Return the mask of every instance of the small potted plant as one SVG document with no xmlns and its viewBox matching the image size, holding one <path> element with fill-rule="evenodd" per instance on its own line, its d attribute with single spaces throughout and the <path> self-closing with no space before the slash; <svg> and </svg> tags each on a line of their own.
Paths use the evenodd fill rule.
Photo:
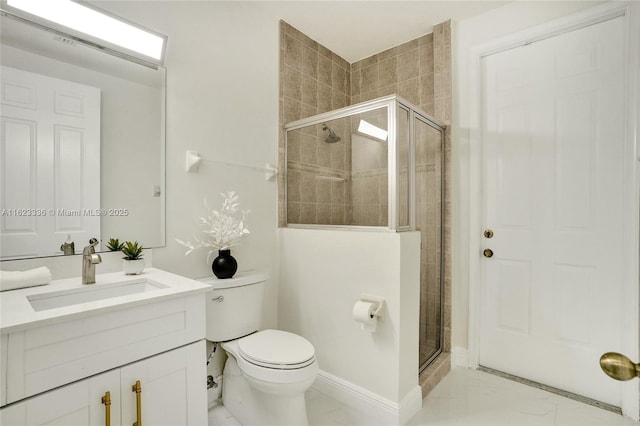
<svg viewBox="0 0 640 426">
<path fill-rule="evenodd" d="M 135 242 L 125 241 L 122 245 L 121 250 L 124 256 L 123 267 L 123 272 L 127 275 L 135 275 L 139 274 L 144 270 L 145 262 L 143 258 L 143 246 L 136 241 Z"/>
<path fill-rule="evenodd" d="M 119 239 L 115 238 L 110 238 L 107 244 L 107 249 L 110 251 L 121 251 L 124 244 L 124 243 L 119 242 Z"/>
<path fill-rule="evenodd" d="M 188 249 L 186 255 L 199 248 L 205 248 L 209 250 L 207 262 L 211 262 L 213 274 L 220 279 L 232 278 L 237 270 L 237 262 L 230 252 L 231 248 L 235 246 L 241 238 L 250 233 L 246 225 L 249 210 L 239 210 L 239 197 L 233 192 L 221 193 L 223 200 L 222 208 L 218 211 L 210 208 L 204 200 L 208 215 L 200 218 L 204 236 L 200 238 L 194 237 L 195 243 L 176 239 L 177 242 Z M 211 261 L 217 251 L 217 257 Z"/>
</svg>

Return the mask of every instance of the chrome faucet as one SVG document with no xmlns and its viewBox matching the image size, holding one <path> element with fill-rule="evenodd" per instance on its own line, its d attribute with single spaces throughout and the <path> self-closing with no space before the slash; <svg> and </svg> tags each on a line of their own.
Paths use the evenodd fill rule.
<svg viewBox="0 0 640 426">
<path fill-rule="evenodd" d="M 84 247 L 83 252 L 82 279 L 82 284 L 95 284 L 95 265 L 101 263 L 101 256 L 95 253 L 94 247 L 98 244 L 98 240 L 94 238 L 90 238 L 88 246 Z"/>
</svg>

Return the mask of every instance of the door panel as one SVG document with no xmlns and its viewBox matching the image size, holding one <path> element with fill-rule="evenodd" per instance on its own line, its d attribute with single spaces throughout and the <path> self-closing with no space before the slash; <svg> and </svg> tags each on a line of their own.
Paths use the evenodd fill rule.
<svg viewBox="0 0 640 426">
<path fill-rule="evenodd" d="M 3 257 L 30 257 L 60 254 L 60 246 L 70 234 L 79 249 L 91 238 L 100 236 L 100 214 L 90 214 L 100 207 L 100 89 L 8 67 L 2 66 L 0 88 L 0 205 L 2 212 L 0 219 L 0 251 Z"/>
<path fill-rule="evenodd" d="M 621 386 L 600 372 L 598 361 L 603 352 L 621 350 L 622 279 L 624 127 L 624 26 L 622 17 L 607 21 L 483 58 L 483 174 L 484 226 L 495 231 L 494 237 L 482 241 L 495 255 L 482 261 L 480 364 L 492 368 L 619 406 L 621 402 Z"/>
</svg>

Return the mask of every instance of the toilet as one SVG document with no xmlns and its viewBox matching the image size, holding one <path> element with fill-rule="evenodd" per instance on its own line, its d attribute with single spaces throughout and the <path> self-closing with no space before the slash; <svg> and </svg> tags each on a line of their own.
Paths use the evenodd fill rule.
<svg viewBox="0 0 640 426">
<path fill-rule="evenodd" d="M 206 339 L 215 342 L 220 342 L 228 357 L 223 370 L 222 401 L 227 410 L 244 426 L 255 425 L 308 425 L 305 397 L 305 391 L 313 384 L 319 369 L 313 345 L 301 336 L 284 331 L 271 329 L 258 331 L 261 320 L 264 289 L 267 277 L 261 274 L 247 274 L 228 279 L 207 278 L 200 280 L 212 286 L 214 290 L 207 295 L 206 316 Z"/>
</svg>

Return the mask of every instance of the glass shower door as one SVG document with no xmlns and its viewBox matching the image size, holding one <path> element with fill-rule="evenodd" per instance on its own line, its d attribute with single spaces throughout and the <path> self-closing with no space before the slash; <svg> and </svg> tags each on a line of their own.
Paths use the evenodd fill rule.
<svg viewBox="0 0 640 426">
<path fill-rule="evenodd" d="M 421 234 L 422 247 L 421 251 L 420 298 L 419 366 L 421 371 L 443 351 L 443 303 L 444 287 L 442 254 L 443 228 L 442 222 L 443 200 L 443 136 L 440 130 L 431 126 L 425 118 L 415 114 L 414 123 L 415 144 L 416 228 Z"/>
</svg>

